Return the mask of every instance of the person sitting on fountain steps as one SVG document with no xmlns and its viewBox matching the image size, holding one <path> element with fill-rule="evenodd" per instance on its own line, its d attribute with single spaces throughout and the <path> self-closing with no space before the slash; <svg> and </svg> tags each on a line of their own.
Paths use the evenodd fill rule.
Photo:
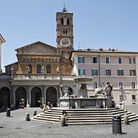
<svg viewBox="0 0 138 138">
<path fill-rule="evenodd" d="M 68 118 L 68 114 L 64 109 L 61 116 L 59 119 L 61 122 L 61 126 L 66 126 L 67 124 L 66 125 L 66 121 Z"/>
</svg>

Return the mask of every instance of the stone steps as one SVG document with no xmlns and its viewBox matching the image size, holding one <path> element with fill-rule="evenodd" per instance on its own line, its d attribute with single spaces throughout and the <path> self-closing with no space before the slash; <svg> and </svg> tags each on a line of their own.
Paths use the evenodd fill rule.
<svg viewBox="0 0 138 138">
<path fill-rule="evenodd" d="M 133 113 L 119 109 L 107 108 L 92 108 L 88 109 L 65 109 L 68 114 L 68 120 L 65 122 L 69 125 L 83 125 L 100 124 L 108 124 L 112 123 L 112 116 L 120 114 L 121 115 L 122 123 L 123 121 L 123 117 L 127 112 L 130 123 L 131 122 L 137 120 L 138 120 L 138 115 L 137 115 L 134 113 Z M 42 121 L 56 123 L 60 123 L 60 121 L 59 119 L 64 109 L 58 108 L 52 108 L 52 109 L 41 113 L 33 117 L 32 120 L 38 121 Z"/>
</svg>

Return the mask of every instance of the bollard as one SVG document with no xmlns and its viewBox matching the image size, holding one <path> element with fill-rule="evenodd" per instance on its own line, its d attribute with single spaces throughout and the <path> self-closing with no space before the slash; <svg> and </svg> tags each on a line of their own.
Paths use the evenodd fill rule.
<svg viewBox="0 0 138 138">
<path fill-rule="evenodd" d="M 121 120 L 121 116 L 119 115 L 114 115 L 112 121 L 112 130 L 114 134 L 121 134 L 122 133 Z"/>
<path fill-rule="evenodd" d="M 60 121 L 62 127 L 66 125 L 65 118 L 65 117 L 66 116 L 62 115 L 61 114 Z"/>
<path fill-rule="evenodd" d="M 127 113 L 124 115 L 124 124 L 129 125 L 129 119 Z"/>
<path fill-rule="evenodd" d="M 30 114 L 28 113 L 26 113 L 26 121 L 30 121 Z"/>
<path fill-rule="evenodd" d="M 37 114 L 37 111 L 35 109 L 33 115 L 34 116 L 38 115 Z"/>
<path fill-rule="evenodd" d="M 10 108 L 7 108 L 6 111 L 6 117 L 10 117 Z"/>
</svg>

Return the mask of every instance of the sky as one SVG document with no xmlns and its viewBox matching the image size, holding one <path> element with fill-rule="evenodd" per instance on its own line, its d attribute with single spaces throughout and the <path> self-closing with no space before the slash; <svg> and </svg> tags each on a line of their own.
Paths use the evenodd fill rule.
<svg viewBox="0 0 138 138">
<path fill-rule="evenodd" d="M 56 47 L 56 12 L 62 12 L 64 6 L 64 2 L 67 12 L 73 12 L 73 19 L 74 29 L 73 27 L 74 35 L 74 49 L 85 49 L 90 48 L 97 49 L 101 48 L 106 49 L 112 48 L 125 51 L 138 51 L 138 0 L 21 0 L 0 0 L 0 34 L 2 35 L 6 42 L 2 44 L 2 67 L 3 73 L 5 70 L 4 66 L 12 63 L 17 62 L 16 53 L 15 49 L 19 48 L 38 41 L 48 44 L 52 46 Z"/>
</svg>

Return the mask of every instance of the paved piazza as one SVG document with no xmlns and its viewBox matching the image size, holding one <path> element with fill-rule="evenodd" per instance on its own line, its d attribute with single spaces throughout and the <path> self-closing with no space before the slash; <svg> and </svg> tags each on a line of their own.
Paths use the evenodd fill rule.
<svg viewBox="0 0 138 138">
<path fill-rule="evenodd" d="M 71 126 L 61 127 L 60 124 L 47 123 L 34 121 L 25 121 L 25 114 L 28 112 L 32 118 L 34 110 L 37 110 L 38 113 L 42 112 L 40 108 L 26 108 L 24 109 L 20 109 L 11 111 L 11 117 L 6 117 L 6 113 L 5 112 L 1 112 L 0 115 L 0 138 L 91 138 L 89 137 L 98 138 L 124 138 L 137 138 L 138 136 L 138 121 L 133 122 L 129 125 L 122 125 L 122 130 L 123 134 L 121 135 L 112 135 L 112 126 L 111 124 L 105 125 L 89 125 Z M 138 105 L 130 105 L 126 107 L 128 110 L 134 112 L 138 114 Z"/>
</svg>

